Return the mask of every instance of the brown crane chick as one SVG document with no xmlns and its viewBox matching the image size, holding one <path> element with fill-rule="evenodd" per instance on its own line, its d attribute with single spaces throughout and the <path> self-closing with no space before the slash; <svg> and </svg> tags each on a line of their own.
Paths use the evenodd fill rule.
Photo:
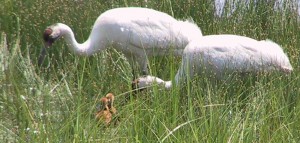
<svg viewBox="0 0 300 143">
<path fill-rule="evenodd" d="M 114 95 L 112 93 L 108 93 L 106 96 L 106 97 L 108 100 L 108 107 L 110 111 L 112 114 L 116 114 L 117 110 L 116 109 L 113 105 L 114 99 Z"/>
<path fill-rule="evenodd" d="M 96 112 L 95 116 L 97 120 L 101 121 L 99 122 L 103 122 L 107 125 L 109 125 L 112 119 L 112 114 L 109 109 L 108 104 L 109 100 L 105 97 L 102 97 L 100 100 L 100 110 Z"/>
</svg>

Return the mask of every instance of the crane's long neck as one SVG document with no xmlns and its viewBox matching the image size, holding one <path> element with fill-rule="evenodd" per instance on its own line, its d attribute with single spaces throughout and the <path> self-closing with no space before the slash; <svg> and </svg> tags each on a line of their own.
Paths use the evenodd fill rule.
<svg viewBox="0 0 300 143">
<path fill-rule="evenodd" d="M 89 37 L 84 43 L 78 43 L 75 38 L 74 34 L 70 27 L 64 24 L 60 24 L 61 32 L 63 33 L 61 33 L 65 40 L 70 50 L 76 54 L 84 56 L 89 56 L 105 48 L 106 47 L 102 48 L 101 42 L 93 40 L 92 41 L 93 36 L 92 33 Z M 97 38 L 95 34 L 94 36 L 94 39 Z"/>
</svg>

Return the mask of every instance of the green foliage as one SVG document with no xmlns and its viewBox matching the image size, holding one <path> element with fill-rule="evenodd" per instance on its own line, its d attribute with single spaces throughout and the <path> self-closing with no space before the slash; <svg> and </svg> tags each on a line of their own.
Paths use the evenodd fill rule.
<svg viewBox="0 0 300 143">
<path fill-rule="evenodd" d="M 286 1 L 280 6 L 274 1 L 264 1 L 252 2 L 248 5 L 239 1 L 233 1 L 235 6 L 227 2 L 221 16 L 215 14 L 215 6 L 212 1 L 202 0 L 187 1 L 173 0 L 160 1 L 156 0 L 132 0 L 114 1 L 70 0 L 63 1 L 59 0 L 49 1 L 42 0 L 28 1 L 4 0 L 0 7 L 0 120 L 0 142 L 298 142 L 300 131 L 300 83 L 298 66 L 299 54 L 299 29 L 297 9 L 294 4 Z M 67 23 L 73 29 L 78 41 L 84 41 L 88 36 L 95 19 L 104 11 L 112 8 L 124 6 L 139 6 L 152 8 L 169 14 L 179 19 L 193 18 L 205 35 L 212 34 L 237 34 L 259 39 L 269 38 L 280 44 L 288 54 L 295 69 L 291 75 L 262 75 L 257 78 L 238 78 L 225 82 L 214 82 L 205 77 L 200 77 L 181 87 L 177 87 L 171 90 L 162 90 L 157 87 L 133 96 L 131 92 L 131 68 L 122 54 L 117 52 L 113 48 L 88 58 L 79 57 L 70 53 L 62 40 L 54 44 L 52 49 L 48 49 L 48 57 L 43 67 L 36 67 L 37 57 L 43 44 L 41 34 L 47 26 L 57 22 Z M 96 121 L 94 117 L 98 104 L 97 100 L 109 92 L 113 92 L 116 96 L 115 106 L 119 110 L 111 126 L 106 127 Z M 171 55 L 166 57 L 155 57 L 151 59 L 150 66 L 151 74 L 167 80 L 172 79 L 177 71 L 180 61 Z M 128 95 L 132 97 L 127 100 Z"/>
</svg>

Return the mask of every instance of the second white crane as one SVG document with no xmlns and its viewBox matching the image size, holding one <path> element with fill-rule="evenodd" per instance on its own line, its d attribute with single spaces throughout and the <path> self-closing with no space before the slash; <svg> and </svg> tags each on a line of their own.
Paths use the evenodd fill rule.
<svg viewBox="0 0 300 143">
<path fill-rule="evenodd" d="M 183 54 L 182 61 L 181 65 L 175 77 L 175 83 L 177 84 L 187 79 L 187 78 L 191 79 L 197 75 L 204 75 L 211 74 L 218 79 L 222 79 L 225 74 L 236 73 L 251 73 L 255 74 L 261 72 L 271 72 L 278 71 L 284 73 L 290 73 L 293 69 L 288 57 L 284 52 L 282 48 L 277 44 L 270 40 L 266 40 L 258 41 L 254 39 L 242 36 L 234 35 L 207 35 L 190 42 L 186 47 Z M 148 75 L 137 79 L 133 82 L 134 86 L 141 88 L 153 85 L 155 83 L 161 84 L 168 89 L 172 87 L 172 81 L 165 81 L 159 78 L 152 76 Z"/>
</svg>

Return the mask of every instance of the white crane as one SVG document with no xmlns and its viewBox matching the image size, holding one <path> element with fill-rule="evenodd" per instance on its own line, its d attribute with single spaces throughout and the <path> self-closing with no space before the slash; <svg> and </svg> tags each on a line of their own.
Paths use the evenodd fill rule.
<svg viewBox="0 0 300 143">
<path fill-rule="evenodd" d="M 255 74 L 261 72 L 270 72 L 277 71 L 285 73 L 290 73 L 293 69 L 287 56 L 279 45 L 275 43 L 270 40 L 266 40 L 258 41 L 247 37 L 235 35 L 207 35 L 190 42 L 186 47 L 183 54 L 182 61 L 181 65 L 175 77 L 175 83 L 177 84 L 185 80 L 189 77 L 191 79 L 196 75 L 210 74 L 214 74 L 217 79 L 222 79 L 225 73 L 251 73 Z M 133 84 L 140 88 L 141 88 L 153 85 L 154 83 L 161 84 L 166 88 L 172 88 L 172 81 L 163 81 L 162 79 L 152 76 L 148 75 L 136 79 Z"/>
<path fill-rule="evenodd" d="M 95 53 L 100 52 L 111 46 L 124 54 L 132 66 L 137 63 L 143 73 L 147 73 L 147 56 L 160 56 L 172 53 L 177 56 L 181 56 L 184 48 L 191 40 L 202 36 L 202 33 L 198 26 L 192 22 L 188 21 L 179 21 L 169 15 L 168 14 L 151 9 L 145 8 L 130 7 L 126 8 L 117 8 L 109 10 L 101 14 L 95 22 L 89 37 L 84 43 L 80 44 L 76 41 L 74 34 L 70 27 L 64 24 L 59 23 L 49 26 L 44 32 L 45 47 L 51 46 L 54 41 L 63 36 L 70 50 L 79 55 L 89 56 Z M 43 62 L 46 51 L 44 47 L 39 58 L 39 65 L 43 63 Z"/>
</svg>

